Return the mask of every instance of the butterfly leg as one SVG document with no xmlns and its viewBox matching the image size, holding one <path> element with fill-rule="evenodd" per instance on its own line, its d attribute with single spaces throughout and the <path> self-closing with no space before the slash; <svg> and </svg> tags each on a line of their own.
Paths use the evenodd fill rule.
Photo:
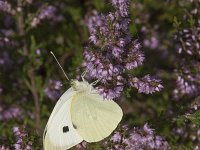
<svg viewBox="0 0 200 150">
<path fill-rule="evenodd" d="M 82 81 L 86 81 L 85 80 L 84 78 L 88 70 L 84 71 L 81 75 Z"/>
<path fill-rule="evenodd" d="M 102 78 L 102 77 L 97 80 L 91 83 L 91 85 L 95 85 L 100 82 L 100 81 Z"/>
</svg>

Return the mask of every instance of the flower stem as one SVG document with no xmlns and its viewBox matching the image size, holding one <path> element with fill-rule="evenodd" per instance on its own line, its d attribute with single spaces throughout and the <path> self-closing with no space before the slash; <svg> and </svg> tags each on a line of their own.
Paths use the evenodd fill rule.
<svg viewBox="0 0 200 150">
<path fill-rule="evenodd" d="M 37 88 L 35 82 L 36 84 L 35 79 L 35 77 L 33 68 L 32 68 L 28 71 L 28 75 L 31 81 L 31 89 L 30 89 L 34 99 L 35 111 L 35 118 L 36 120 L 35 125 L 37 134 L 40 134 L 41 132 L 41 128 L 40 124 L 41 126 L 40 115 L 40 109 L 39 98 L 37 90 L 36 90 Z"/>
<path fill-rule="evenodd" d="M 42 131 L 41 128 L 40 111 L 39 97 L 37 89 L 36 81 L 35 80 L 34 67 L 32 66 L 30 66 L 30 68 L 27 73 L 28 77 L 30 80 L 31 84 L 30 89 L 31 93 L 33 96 L 35 108 L 35 123 L 36 133 L 40 135 L 41 131 Z M 22 39 L 23 48 L 22 46 L 23 53 L 23 57 L 24 56 L 28 58 L 29 51 L 28 50 L 27 42 L 25 37 L 26 33 L 25 28 L 25 23 L 23 11 L 20 11 L 18 15 L 17 16 L 17 24 L 19 32 L 19 35 Z M 18 0 L 17 3 L 18 7 L 21 8 L 22 8 L 22 0 Z M 29 61 L 31 61 L 30 59 Z"/>
</svg>

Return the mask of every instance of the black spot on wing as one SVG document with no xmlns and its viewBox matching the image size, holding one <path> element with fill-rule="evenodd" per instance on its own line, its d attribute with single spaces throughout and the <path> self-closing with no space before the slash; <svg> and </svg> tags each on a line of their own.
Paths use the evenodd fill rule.
<svg viewBox="0 0 200 150">
<path fill-rule="evenodd" d="M 69 127 L 68 126 L 64 126 L 63 129 L 63 133 L 65 133 L 69 131 Z"/>
</svg>

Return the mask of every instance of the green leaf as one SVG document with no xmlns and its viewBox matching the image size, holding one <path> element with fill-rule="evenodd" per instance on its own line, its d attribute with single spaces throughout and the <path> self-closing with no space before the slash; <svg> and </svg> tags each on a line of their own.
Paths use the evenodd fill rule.
<svg viewBox="0 0 200 150">
<path fill-rule="evenodd" d="M 196 111 L 195 113 L 191 114 L 189 114 L 185 115 L 186 119 L 190 120 L 192 123 L 200 127 L 200 110 Z"/>
<path fill-rule="evenodd" d="M 173 21 L 173 26 L 178 29 L 181 24 L 180 20 L 179 22 L 176 16 L 174 16 Z"/>
</svg>

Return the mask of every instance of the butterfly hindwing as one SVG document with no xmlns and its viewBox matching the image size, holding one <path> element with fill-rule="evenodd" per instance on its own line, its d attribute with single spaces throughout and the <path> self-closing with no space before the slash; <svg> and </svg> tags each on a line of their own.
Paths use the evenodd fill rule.
<svg viewBox="0 0 200 150">
<path fill-rule="evenodd" d="M 79 136 L 77 132 L 74 128 L 71 120 L 71 116 L 70 112 L 72 96 L 74 95 L 74 92 L 71 88 L 63 94 L 57 103 L 49 119 L 45 129 L 43 137 L 43 141 L 44 149 L 47 150 L 61 150 L 61 149 L 65 150 L 70 148 L 81 142 L 83 139 Z"/>
<path fill-rule="evenodd" d="M 123 114 L 121 109 L 118 105 L 118 104 L 111 100 L 103 100 L 103 99 L 99 94 L 95 93 L 78 93 L 73 96 L 71 113 L 72 121 L 78 133 L 83 139 L 84 140 L 88 142 L 96 142 L 101 140 L 105 138 L 111 134 L 121 120 Z"/>
</svg>

